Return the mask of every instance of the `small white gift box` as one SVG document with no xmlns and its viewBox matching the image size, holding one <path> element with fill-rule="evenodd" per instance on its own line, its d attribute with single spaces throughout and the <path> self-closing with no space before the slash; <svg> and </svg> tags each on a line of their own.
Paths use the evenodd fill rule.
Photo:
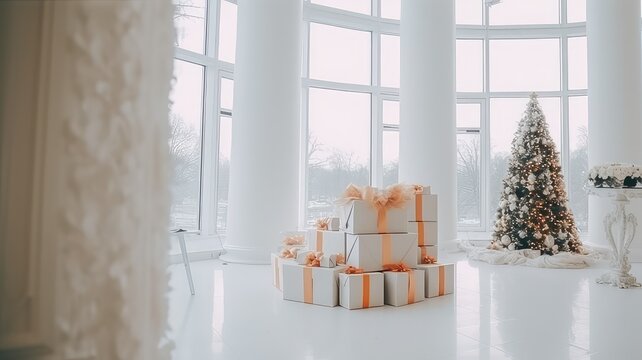
<svg viewBox="0 0 642 360">
<path fill-rule="evenodd" d="M 384 278 L 384 303 L 393 306 L 401 306 L 423 301 L 425 292 L 424 285 L 425 285 L 424 272 L 423 270 L 413 270 L 406 272 L 399 272 L 387 271 L 383 272 Z"/>
<path fill-rule="evenodd" d="M 340 306 L 349 309 L 357 309 L 381 306 L 384 305 L 384 277 L 383 273 L 377 272 L 371 273 L 350 274 L 342 273 L 339 274 L 339 286 Z"/>
<path fill-rule="evenodd" d="M 438 258 L 438 247 L 436 246 L 421 246 L 417 248 L 417 264 L 424 264 L 424 263 L 423 259 L 426 257 L 430 257 L 435 259 L 436 261 Z"/>
<path fill-rule="evenodd" d="M 338 217 L 332 217 L 328 218 L 328 230 L 331 231 L 339 231 L 340 229 L 340 218 Z"/>
<path fill-rule="evenodd" d="M 425 246 L 438 245 L 438 222 L 429 222 L 423 221 L 421 222 L 408 222 L 408 233 L 417 233 L 418 246 Z"/>
<path fill-rule="evenodd" d="M 425 297 L 428 298 L 454 293 L 455 281 L 455 264 L 423 264 L 416 266 L 420 269 L 425 270 Z"/>
<path fill-rule="evenodd" d="M 333 307 L 338 305 L 338 275 L 347 268 L 344 266 L 340 266 L 332 268 L 314 267 L 310 267 L 296 264 L 289 262 L 285 262 L 282 267 L 283 279 L 282 286 L 284 299 L 294 301 Z"/>
<path fill-rule="evenodd" d="M 309 229 L 307 232 L 307 240 L 309 248 L 308 249 L 312 251 L 322 252 L 325 254 L 341 255 L 345 256 L 345 232 L 341 231 L 327 231 L 323 230 Z"/>
<path fill-rule="evenodd" d="M 421 194 L 414 194 L 410 201 L 408 203 L 406 207 L 408 220 L 411 221 L 438 221 L 438 196 L 435 194 L 427 194 L 425 192 Z"/>
<path fill-rule="evenodd" d="M 356 235 L 350 234 L 346 234 L 346 265 L 350 265 L 362 269 L 366 272 L 378 271 L 383 270 L 383 265 L 395 263 L 403 263 L 412 268 L 417 264 L 417 247 L 416 234 L 362 234 Z"/>
<path fill-rule="evenodd" d="M 282 290 L 283 278 L 283 273 L 282 269 L 285 262 L 288 262 L 294 264 L 296 263 L 295 259 L 291 258 L 282 258 L 277 254 L 271 253 L 271 266 L 273 274 L 273 284 L 277 289 Z"/>
<path fill-rule="evenodd" d="M 407 233 L 407 219 L 406 208 L 390 208 L 379 211 L 369 202 L 362 200 L 354 200 L 340 207 L 341 219 L 340 229 L 350 234 L 366 234 L 389 233 Z"/>
</svg>

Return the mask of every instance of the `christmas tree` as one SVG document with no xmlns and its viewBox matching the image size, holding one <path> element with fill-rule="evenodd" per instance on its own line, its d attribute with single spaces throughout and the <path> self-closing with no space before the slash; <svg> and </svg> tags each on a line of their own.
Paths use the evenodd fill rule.
<svg viewBox="0 0 642 360">
<path fill-rule="evenodd" d="M 511 158 L 508 165 L 507 174 L 503 181 L 503 190 L 497 212 L 491 248 L 497 249 L 506 248 L 510 250 L 529 249 L 540 250 L 544 254 L 553 254 L 566 251 L 582 253 L 582 246 L 571 210 L 568 207 L 568 201 L 558 154 L 555 149 L 555 145 L 550 135 L 547 124 L 536 94 L 532 94 L 512 143 Z"/>
</svg>

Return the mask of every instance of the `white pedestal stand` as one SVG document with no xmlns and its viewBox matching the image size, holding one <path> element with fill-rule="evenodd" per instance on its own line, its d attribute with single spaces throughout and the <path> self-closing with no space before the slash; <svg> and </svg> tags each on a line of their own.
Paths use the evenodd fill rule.
<svg viewBox="0 0 642 360">
<path fill-rule="evenodd" d="M 607 238 L 612 248 L 613 254 L 612 270 L 598 278 L 596 282 L 602 284 L 608 284 L 621 288 L 638 287 L 642 286 L 637 282 L 636 278 L 629 273 L 631 266 L 628 259 L 629 247 L 634 237 L 637 226 L 637 220 L 634 214 L 627 213 L 626 208 L 630 201 L 630 199 L 642 197 L 642 189 L 620 188 L 596 188 L 587 186 L 587 190 L 588 194 L 601 197 L 611 198 L 614 206 L 614 210 L 605 216 L 603 222 L 604 227 Z"/>
</svg>

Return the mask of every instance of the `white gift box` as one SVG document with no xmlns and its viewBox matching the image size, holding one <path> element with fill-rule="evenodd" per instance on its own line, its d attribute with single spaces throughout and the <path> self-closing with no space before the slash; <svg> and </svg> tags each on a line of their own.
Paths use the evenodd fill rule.
<svg viewBox="0 0 642 360">
<path fill-rule="evenodd" d="M 273 275 L 273 284 L 277 289 L 282 290 L 283 278 L 283 273 L 282 269 L 283 267 L 283 263 L 288 262 L 294 264 L 296 263 L 294 259 L 290 258 L 282 258 L 277 254 L 271 253 L 271 264 Z"/>
<path fill-rule="evenodd" d="M 328 220 L 328 230 L 331 231 L 339 231 L 340 229 L 340 218 L 338 217 L 330 217 Z"/>
<path fill-rule="evenodd" d="M 438 245 L 438 222 L 429 222 L 423 221 L 421 222 L 408 222 L 408 233 L 417 233 L 418 246 L 427 246 Z"/>
<path fill-rule="evenodd" d="M 422 261 L 425 256 L 429 256 L 435 258 L 433 259 L 438 259 L 438 247 L 436 246 L 421 246 L 417 248 L 417 264 L 422 264 L 423 262 Z"/>
<path fill-rule="evenodd" d="M 366 272 L 378 271 L 383 270 L 383 265 L 397 263 L 402 263 L 411 268 L 416 266 L 417 262 L 417 245 L 416 234 L 346 234 L 346 265 L 350 265 L 358 268 L 362 268 Z"/>
<path fill-rule="evenodd" d="M 387 271 L 383 272 L 384 278 L 384 303 L 393 306 L 401 306 L 425 300 L 425 288 L 424 270 L 413 270 L 408 272 L 399 272 Z"/>
<path fill-rule="evenodd" d="M 426 194 L 425 192 L 422 194 L 415 194 L 408 203 L 406 207 L 408 220 L 411 221 L 438 221 L 438 196 L 435 194 Z"/>
<path fill-rule="evenodd" d="M 406 208 L 390 208 L 380 213 L 371 203 L 363 200 L 354 200 L 340 208 L 341 218 L 340 229 L 350 234 L 366 234 L 389 233 L 407 233 L 407 219 Z"/>
<path fill-rule="evenodd" d="M 289 262 L 284 262 L 282 267 L 283 279 L 282 286 L 284 299 L 294 301 L 314 304 L 332 307 L 338 305 L 338 275 L 346 269 L 345 265 L 332 268 L 314 267 L 303 266 Z"/>
<path fill-rule="evenodd" d="M 341 254 L 345 256 L 345 232 L 341 231 L 327 231 L 312 229 L 307 230 L 307 239 L 309 250 L 313 251 L 322 252 L 328 255 L 334 254 L 335 255 Z"/>
<path fill-rule="evenodd" d="M 351 274 L 339 273 L 339 294 L 340 298 L 339 302 L 340 306 L 349 309 L 357 309 L 381 306 L 384 305 L 384 277 L 383 273 L 376 272 L 372 273 Z"/>
<path fill-rule="evenodd" d="M 311 251 L 305 250 L 307 251 L 300 251 L 298 252 L 296 257 L 295 262 L 300 265 L 305 265 L 307 260 L 307 255 L 313 252 Z"/>
<path fill-rule="evenodd" d="M 455 264 L 423 264 L 416 267 L 425 270 L 425 297 L 428 298 L 454 293 L 455 281 Z"/>
</svg>

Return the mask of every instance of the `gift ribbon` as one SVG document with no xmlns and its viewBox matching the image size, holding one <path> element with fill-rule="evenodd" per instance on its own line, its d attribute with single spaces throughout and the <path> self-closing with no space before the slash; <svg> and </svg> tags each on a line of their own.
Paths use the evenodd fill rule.
<svg viewBox="0 0 642 360">
<path fill-rule="evenodd" d="M 362 306 L 363 308 L 367 308 L 369 307 L 370 295 L 370 275 L 368 274 L 363 274 L 362 279 Z"/>
<path fill-rule="evenodd" d="M 415 220 L 418 221 L 423 221 L 423 198 L 421 194 L 422 193 L 416 193 L 415 196 Z"/>
<path fill-rule="evenodd" d="M 316 251 L 323 251 L 323 245 L 324 235 L 323 231 L 319 230 L 317 230 L 316 233 Z"/>
<path fill-rule="evenodd" d="M 345 255 L 342 253 L 337 253 L 336 256 L 336 264 L 345 264 L 346 262 Z"/>
<path fill-rule="evenodd" d="M 434 257 L 427 255 L 423 255 L 421 261 L 422 264 L 435 264 L 437 261 Z M 422 249 L 422 253 L 426 250 Z"/>
<path fill-rule="evenodd" d="M 423 222 L 417 222 L 418 234 L 418 245 L 420 246 L 424 246 L 425 244 L 424 238 L 425 234 L 425 226 L 424 228 L 425 223 Z"/>
<path fill-rule="evenodd" d="M 387 210 L 391 208 L 402 208 L 411 196 L 410 192 L 408 187 L 400 184 L 396 184 L 389 187 L 382 191 L 380 191 L 375 188 L 368 186 L 361 188 L 351 184 L 346 189 L 344 193 L 337 203 L 342 204 L 346 204 L 354 200 L 363 200 L 371 204 L 377 211 L 377 228 L 379 233 L 387 233 Z"/>
<path fill-rule="evenodd" d="M 282 258 L 296 258 L 298 250 L 295 248 L 291 248 L 287 249 L 283 249 L 280 254 L 279 257 Z"/>
<path fill-rule="evenodd" d="M 330 219 L 326 217 L 327 218 L 321 218 L 316 220 L 316 229 L 319 230 L 327 230 L 329 229 L 329 225 Z"/>
<path fill-rule="evenodd" d="M 274 266 L 275 278 L 275 284 L 278 289 L 281 289 L 280 283 L 279 264 L 280 258 L 275 258 Z"/>
<path fill-rule="evenodd" d="M 311 252 L 307 254 L 306 259 L 306 266 L 311 267 L 318 267 L 320 266 L 320 262 L 323 257 L 323 253 L 321 252 Z"/>
<path fill-rule="evenodd" d="M 364 273 L 364 270 L 361 268 L 354 267 L 349 265 L 345 272 L 347 274 L 359 274 Z"/>
<path fill-rule="evenodd" d="M 303 269 L 304 293 L 304 303 L 308 303 L 309 304 L 313 303 L 313 278 L 312 273 L 313 269 L 310 267 L 304 267 Z"/>
<path fill-rule="evenodd" d="M 294 235 L 292 236 L 288 236 L 283 239 L 282 242 L 283 245 L 302 245 L 304 242 L 304 236 L 298 235 Z"/>
<path fill-rule="evenodd" d="M 420 248 L 422 263 L 425 264 L 427 263 L 423 262 L 424 259 L 427 258 L 433 259 L 436 264 L 436 258 L 435 258 L 430 255 L 428 255 L 427 250 L 428 247 L 426 246 L 422 246 L 418 248 Z M 428 264 L 430 264 L 429 262 Z"/>
<path fill-rule="evenodd" d="M 381 235 L 382 239 L 382 264 L 387 264 L 391 263 L 391 262 L 392 254 L 391 256 L 392 248 L 392 238 L 391 234 L 383 234 Z"/>
<path fill-rule="evenodd" d="M 445 267 L 446 266 L 443 265 L 439 266 L 439 292 L 439 296 L 441 296 L 445 294 Z"/>
</svg>

